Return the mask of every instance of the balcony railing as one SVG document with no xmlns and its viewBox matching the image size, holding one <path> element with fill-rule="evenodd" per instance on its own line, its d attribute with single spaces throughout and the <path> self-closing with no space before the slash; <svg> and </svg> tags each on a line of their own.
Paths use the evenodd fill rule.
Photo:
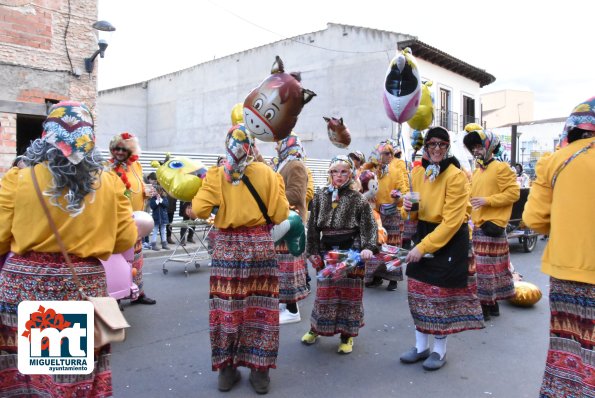
<svg viewBox="0 0 595 398">
<path fill-rule="evenodd" d="M 445 128 L 450 131 L 456 132 L 464 130 L 465 125 L 469 123 L 473 123 L 482 124 L 484 129 L 486 128 L 485 123 L 481 123 L 480 119 L 473 116 L 467 115 L 461 116 L 457 113 L 452 111 L 447 111 L 440 109 L 435 109 L 435 116 L 433 126 L 440 126 Z M 460 124 L 459 121 L 459 116 L 460 118 Z"/>
</svg>

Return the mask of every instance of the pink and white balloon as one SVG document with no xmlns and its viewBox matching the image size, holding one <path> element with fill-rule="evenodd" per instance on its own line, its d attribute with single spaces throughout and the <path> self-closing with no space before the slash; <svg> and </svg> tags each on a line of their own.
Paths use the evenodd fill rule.
<svg viewBox="0 0 595 398">
<path fill-rule="evenodd" d="M 397 53 L 390 63 L 385 77 L 383 101 L 386 114 L 393 121 L 397 123 L 404 123 L 414 116 L 419 106 L 421 95 L 421 84 L 419 72 L 416 61 L 409 48 L 406 48 Z"/>
</svg>

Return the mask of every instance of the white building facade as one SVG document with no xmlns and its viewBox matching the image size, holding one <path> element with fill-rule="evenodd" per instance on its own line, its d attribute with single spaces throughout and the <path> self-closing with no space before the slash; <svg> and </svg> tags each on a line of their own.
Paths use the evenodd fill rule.
<svg viewBox="0 0 595 398">
<path fill-rule="evenodd" d="M 247 94 L 270 74 L 270 70 L 276 55 L 281 56 L 287 72 L 300 71 L 303 87 L 313 91 L 318 95 L 302 109 L 295 131 L 302 138 L 308 157 L 326 159 L 358 149 L 368 155 L 375 144 L 394 135 L 399 128 L 385 115 L 382 101 L 383 87 L 386 71 L 398 48 L 410 47 L 417 60 L 422 80 L 433 80 L 432 92 L 436 110 L 434 124 L 446 126 L 456 138 L 467 122 L 481 122 L 480 88 L 494 81 L 494 77 L 483 70 L 468 64 L 424 43 L 409 35 L 366 28 L 329 23 L 326 29 L 287 39 L 204 63 L 141 83 L 99 92 L 97 104 L 98 119 L 97 136 L 99 146 L 106 148 L 111 136 L 126 130 L 138 135 L 143 149 L 153 151 L 163 151 L 218 154 L 223 152 L 225 134 L 231 126 L 230 114 L 233 106 L 243 101 Z M 342 117 L 352 136 L 352 143 L 348 149 L 335 148 L 329 141 L 323 116 Z M 275 155 L 273 143 L 258 143 L 265 156 Z M 408 139 L 409 129 L 405 123 L 403 130 L 406 152 L 411 149 Z"/>
</svg>

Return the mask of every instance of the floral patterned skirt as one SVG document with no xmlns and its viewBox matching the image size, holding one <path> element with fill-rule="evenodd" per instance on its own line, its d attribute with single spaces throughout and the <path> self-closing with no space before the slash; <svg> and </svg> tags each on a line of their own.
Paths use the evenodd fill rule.
<svg viewBox="0 0 595 398">
<path fill-rule="evenodd" d="M 244 366 L 257 370 L 265 370 L 269 368 L 275 368 L 279 344 L 279 285 L 276 255 L 270 232 L 266 226 L 218 230 L 215 238 L 210 280 L 210 307 L 209 318 L 212 355 L 212 369 L 216 370 L 229 366 Z"/>
<path fill-rule="evenodd" d="M 17 332 L 18 328 L 17 315 L 17 308 L 20 301 L 63 300 L 80 300 L 78 290 L 72 280 L 72 274 L 61 253 L 45 253 L 29 252 L 22 255 L 15 255 L 7 260 L 0 272 L 0 397 L 45 397 L 49 398 L 78 397 L 102 398 L 112 396 L 112 378 L 110 366 L 110 345 L 105 346 L 95 352 L 95 364 L 93 372 L 87 375 L 23 375 L 17 369 Z M 70 258 L 86 293 L 91 296 L 108 296 L 104 269 L 99 260 L 92 258 L 79 258 L 71 254 Z"/>
</svg>

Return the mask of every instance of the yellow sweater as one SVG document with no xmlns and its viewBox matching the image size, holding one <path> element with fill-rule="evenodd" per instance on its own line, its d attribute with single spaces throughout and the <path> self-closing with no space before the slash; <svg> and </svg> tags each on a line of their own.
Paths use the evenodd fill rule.
<svg viewBox="0 0 595 398">
<path fill-rule="evenodd" d="M 520 188 L 516 181 L 516 175 L 506 163 L 494 160 L 488 166 L 485 170 L 478 167 L 473 174 L 471 184 L 471 198 L 478 197 L 483 197 L 487 200 L 487 204 L 477 209 L 472 210 L 471 217 L 474 225 L 478 227 L 487 221 L 491 221 L 501 227 L 506 227 L 510 218 L 513 204 L 519 199 L 520 193 Z"/>
<path fill-rule="evenodd" d="M 129 201 L 124 194 L 125 187 L 119 178 L 110 173 L 103 172 L 100 178 L 100 185 L 94 195 L 90 194 L 85 199 L 85 210 L 76 217 L 71 217 L 68 213 L 49 203 L 49 197 L 44 198 L 68 252 L 80 257 L 95 257 L 105 260 L 113 253 L 120 253 L 132 247 L 137 239 L 137 229 L 133 219 Z M 5 254 L 10 251 L 20 254 L 30 251 L 58 253 L 60 249 L 46 219 L 44 211 L 40 204 L 32 182 L 30 168 L 11 168 L 2 179 L 0 190 L 0 254 Z M 46 189 L 52 180 L 51 174 L 43 163 L 34 167 L 42 192 Z"/>
<path fill-rule="evenodd" d="M 399 169 L 400 166 L 393 166 L 391 162 L 389 166 L 389 172 L 381 178 L 379 178 L 378 187 L 378 192 L 376 196 L 376 210 L 379 210 L 381 204 L 385 204 L 394 203 L 395 201 L 390 195 L 391 191 L 396 189 L 401 191 L 402 195 L 409 191 L 408 186 L 408 182 L 404 181 L 402 170 Z M 399 207 L 402 203 L 401 199 L 398 203 Z"/>
<path fill-rule="evenodd" d="M 308 210 L 309 204 L 313 198 L 314 196 L 314 183 L 313 176 L 311 171 L 307 166 L 306 168 L 307 173 L 308 177 L 308 180 L 306 194 L 306 211 Z"/>
<path fill-rule="evenodd" d="M 412 180 L 413 190 L 420 193 L 420 198 L 418 218 L 423 221 L 439 224 L 434 231 L 429 234 L 416 246 L 422 254 L 434 252 L 446 245 L 452 238 L 466 220 L 469 197 L 469 182 L 464 172 L 452 164 L 432 182 L 425 178 L 425 169 L 417 166 L 412 173 Z"/>
<path fill-rule="evenodd" d="M 243 182 L 233 185 L 227 181 L 223 169 L 223 167 L 209 169 L 202 186 L 192 201 L 192 209 L 197 216 L 204 219 L 208 218 L 213 208 L 218 206 L 219 208 L 215 218 L 214 225 L 220 229 L 257 226 L 266 224 L 264 217 L 251 193 Z M 259 162 L 253 162 L 245 168 L 245 173 L 256 190 L 267 208 L 269 216 L 275 225 L 287 219 L 289 212 L 289 205 L 285 193 L 285 188 L 282 176 L 263 163 Z"/>
<path fill-rule="evenodd" d="M 409 191 L 409 173 L 404 159 L 394 158 L 391 162 L 389 166 L 389 172 L 399 173 L 402 175 L 403 185 L 401 191 L 403 195 Z"/>
<path fill-rule="evenodd" d="M 543 157 L 536 165 L 536 179 L 532 186 L 523 214 L 523 221 L 531 228 L 543 234 L 549 234 L 549 239 L 542 258 L 542 272 L 559 279 L 595 284 L 595 236 L 593 225 L 595 218 L 595 185 L 592 180 L 595 173 L 595 147 L 579 155 L 571 161 L 559 174 L 553 190 L 551 184 L 554 173 L 568 158 L 594 140 L 592 138 L 578 140 L 547 157 Z"/>
</svg>

